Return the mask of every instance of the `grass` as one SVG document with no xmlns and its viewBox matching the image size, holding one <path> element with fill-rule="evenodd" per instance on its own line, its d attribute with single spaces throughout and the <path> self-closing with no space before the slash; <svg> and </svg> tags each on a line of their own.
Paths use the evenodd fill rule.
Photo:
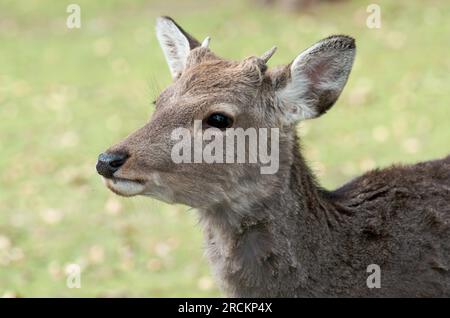
<svg viewBox="0 0 450 318">
<path fill-rule="evenodd" d="M 155 16 L 169 14 L 200 39 L 212 35 L 211 48 L 221 56 L 236 59 L 261 53 L 276 44 L 279 48 L 270 65 L 288 63 L 302 50 L 321 38 L 334 33 L 346 33 L 357 39 L 358 54 L 349 82 L 336 106 L 323 118 L 301 124 L 299 128 L 307 157 L 324 186 L 332 188 L 375 166 L 386 166 L 394 162 L 413 162 L 445 156 L 450 152 L 449 106 L 450 64 L 449 54 L 450 8 L 448 1 L 378 1 L 382 15 L 382 29 L 368 29 L 365 24 L 367 1 L 343 1 L 321 5 L 305 12 L 295 14 L 238 1 L 158 1 L 113 1 L 97 3 L 85 0 L 76 2 L 81 6 L 82 29 L 66 29 L 65 24 L 67 3 L 52 1 L 8 1 L 0 3 L 0 296 L 146 296 L 150 297 L 219 296 L 202 251 L 201 231 L 197 225 L 195 212 L 183 206 L 171 206 L 144 198 L 125 199 L 115 196 L 105 189 L 94 169 L 97 154 L 146 122 L 152 111 L 151 102 L 161 89 L 170 82 L 170 76 L 153 30 Z M 66 287 L 66 268 L 73 262 L 82 267 L 81 289 Z"/>
</svg>

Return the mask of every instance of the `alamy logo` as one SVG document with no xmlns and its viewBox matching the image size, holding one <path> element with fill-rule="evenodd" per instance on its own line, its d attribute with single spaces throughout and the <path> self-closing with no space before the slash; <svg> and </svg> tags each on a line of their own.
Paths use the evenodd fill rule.
<svg viewBox="0 0 450 318">
<path fill-rule="evenodd" d="M 69 288 L 81 288 L 81 267 L 77 264 L 69 264 L 66 268 L 66 276 L 67 274 L 66 282 L 66 286 Z"/>
<path fill-rule="evenodd" d="M 375 264 L 370 264 L 367 268 L 367 273 L 370 273 L 366 281 L 367 285 L 367 287 L 371 289 L 376 288 L 381 288 L 381 270 L 379 265 Z"/>
<path fill-rule="evenodd" d="M 71 4 L 67 6 L 66 12 L 71 14 L 67 17 L 66 22 L 66 24 L 67 28 L 71 29 L 76 28 L 81 28 L 81 9 L 79 5 L 77 4 Z"/>
<path fill-rule="evenodd" d="M 368 28 L 372 29 L 376 28 L 377 29 L 381 28 L 381 9 L 379 5 L 375 4 L 371 4 L 366 8 L 366 12 L 371 14 L 367 17 L 366 22 L 366 24 Z"/>
<path fill-rule="evenodd" d="M 171 139 L 177 142 L 172 147 L 171 155 L 172 161 L 177 164 L 182 163 L 240 163 L 261 164 L 260 170 L 261 174 L 273 174 L 277 172 L 279 168 L 279 128 L 248 128 L 244 130 L 243 128 L 228 128 L 223 131 L 218 129 L 210 128 L 203 130 L 201 119 L 194 122 L 193 132 L 186 128 L 181 127 L 173 130 L 171 135 Z"/>
</svg>

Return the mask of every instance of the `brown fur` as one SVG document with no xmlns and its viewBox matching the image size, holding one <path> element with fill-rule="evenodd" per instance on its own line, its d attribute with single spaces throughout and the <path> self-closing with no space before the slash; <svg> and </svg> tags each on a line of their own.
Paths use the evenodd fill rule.
<svg viewBox="0 0 450 318">
<path fill-rule="evenodd" d="M 127 153 L 130 157 L 114 175 L 114 180 L 134 180 L 144 188 L 141 193 L 174 203 L 180 203 L 198 208 L 206 242 L 206 253 L 220 285 L 227 295 L 245 297 L 390 296 L 450 297 L 450 157 L 409 166 L 398 166 L 369 172 L 334 191 L 328 191 L 320 187 L 301 155 L 294 124 L 288 120 L 297 113 L 289 102 L 281 99 L 277 93 L 294 80 L 290 65 L 270 70 L 260 58 L 252 57 L 240 62 L 223 61 L 189 35 L 191 50 L 183 71 L 176 76 L 174 81 L 157 99 L 155 112 L 150 122 L 120 143 L 109 149 L 109 153 Z M 169 151 L 173 145 L 170 134 L 175 127 L 191 128 L 195 119 L 202 119 L 213 110 L 230 111 L 225 104 L 235 107 L 234 127 L 276 127 L 280 129 L 280 168 L 274 175 L 260 175 L 258 165 L 244 164 L 173 164 Z M 310 88 L 305 97 L 316 116 L 323 115 L 336 101 L 350 71 L 355 48 L 353 38 L 336 36 L 320 41 L 297 70 L 310 74 Z M 369 289 L 366 284 L 369 264 L 378 264 L 381 269 L 381 289 Z M 323 89 L 314 83 L 323 79 L 322 67 L 333 73 L 331 89 Z M 128 195 L 117 190 L 111 180 L 107 180 L 109 187 L 120 194 Z"/>
</svg>

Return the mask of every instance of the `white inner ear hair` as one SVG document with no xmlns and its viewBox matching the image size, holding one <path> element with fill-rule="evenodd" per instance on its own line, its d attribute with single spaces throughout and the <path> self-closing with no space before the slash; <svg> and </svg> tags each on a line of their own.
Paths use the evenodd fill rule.
<svg viewBox="0 0 450 318">
<path fill-rule="evenodd" d="M 184 70 L 190 49 L 189 43 L 187 39 L 171 20 L 160 18 L 157 21 L 156 31 L 157 37 L 160 43 L 161 47 L 163 51 L 171 73 L 173 78 L 175 78 Z"/>
<path fill-rule="evenodd" d="M 291 78 L 285 87 L 278 91 L 276 95 L 283 111 L 288 117 L 290 122 L 294 122 L 299 120 L 303 120 L 316 117 L 317 113 L 313 105 L 314 101 L 306 98 L 308 90 L 310 86 L 310 80 L 295 67 L 295 60 L 291 67 Z"/>
</svg>

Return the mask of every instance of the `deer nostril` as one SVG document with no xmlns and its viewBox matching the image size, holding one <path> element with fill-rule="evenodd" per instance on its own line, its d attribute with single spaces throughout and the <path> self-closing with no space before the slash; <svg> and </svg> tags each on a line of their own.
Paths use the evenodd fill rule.
<svg viewBox="0 0 450 318">
<path fill-rule="evenodd" d="M 110 162 L 109 165 L 114 168 L 119 168 L 125 163 L 126 159 L 118 159 L 120 160 L 115 160 Z"/>
<path fill-rule="evenodd" d="M 103 153 L 99 156 L 96 168 L 98 173 L 103 176 L 107 178 L 112 178 L 114 173 L 125 163 L 129 156 L 123 153 Z"/>
</svg>

